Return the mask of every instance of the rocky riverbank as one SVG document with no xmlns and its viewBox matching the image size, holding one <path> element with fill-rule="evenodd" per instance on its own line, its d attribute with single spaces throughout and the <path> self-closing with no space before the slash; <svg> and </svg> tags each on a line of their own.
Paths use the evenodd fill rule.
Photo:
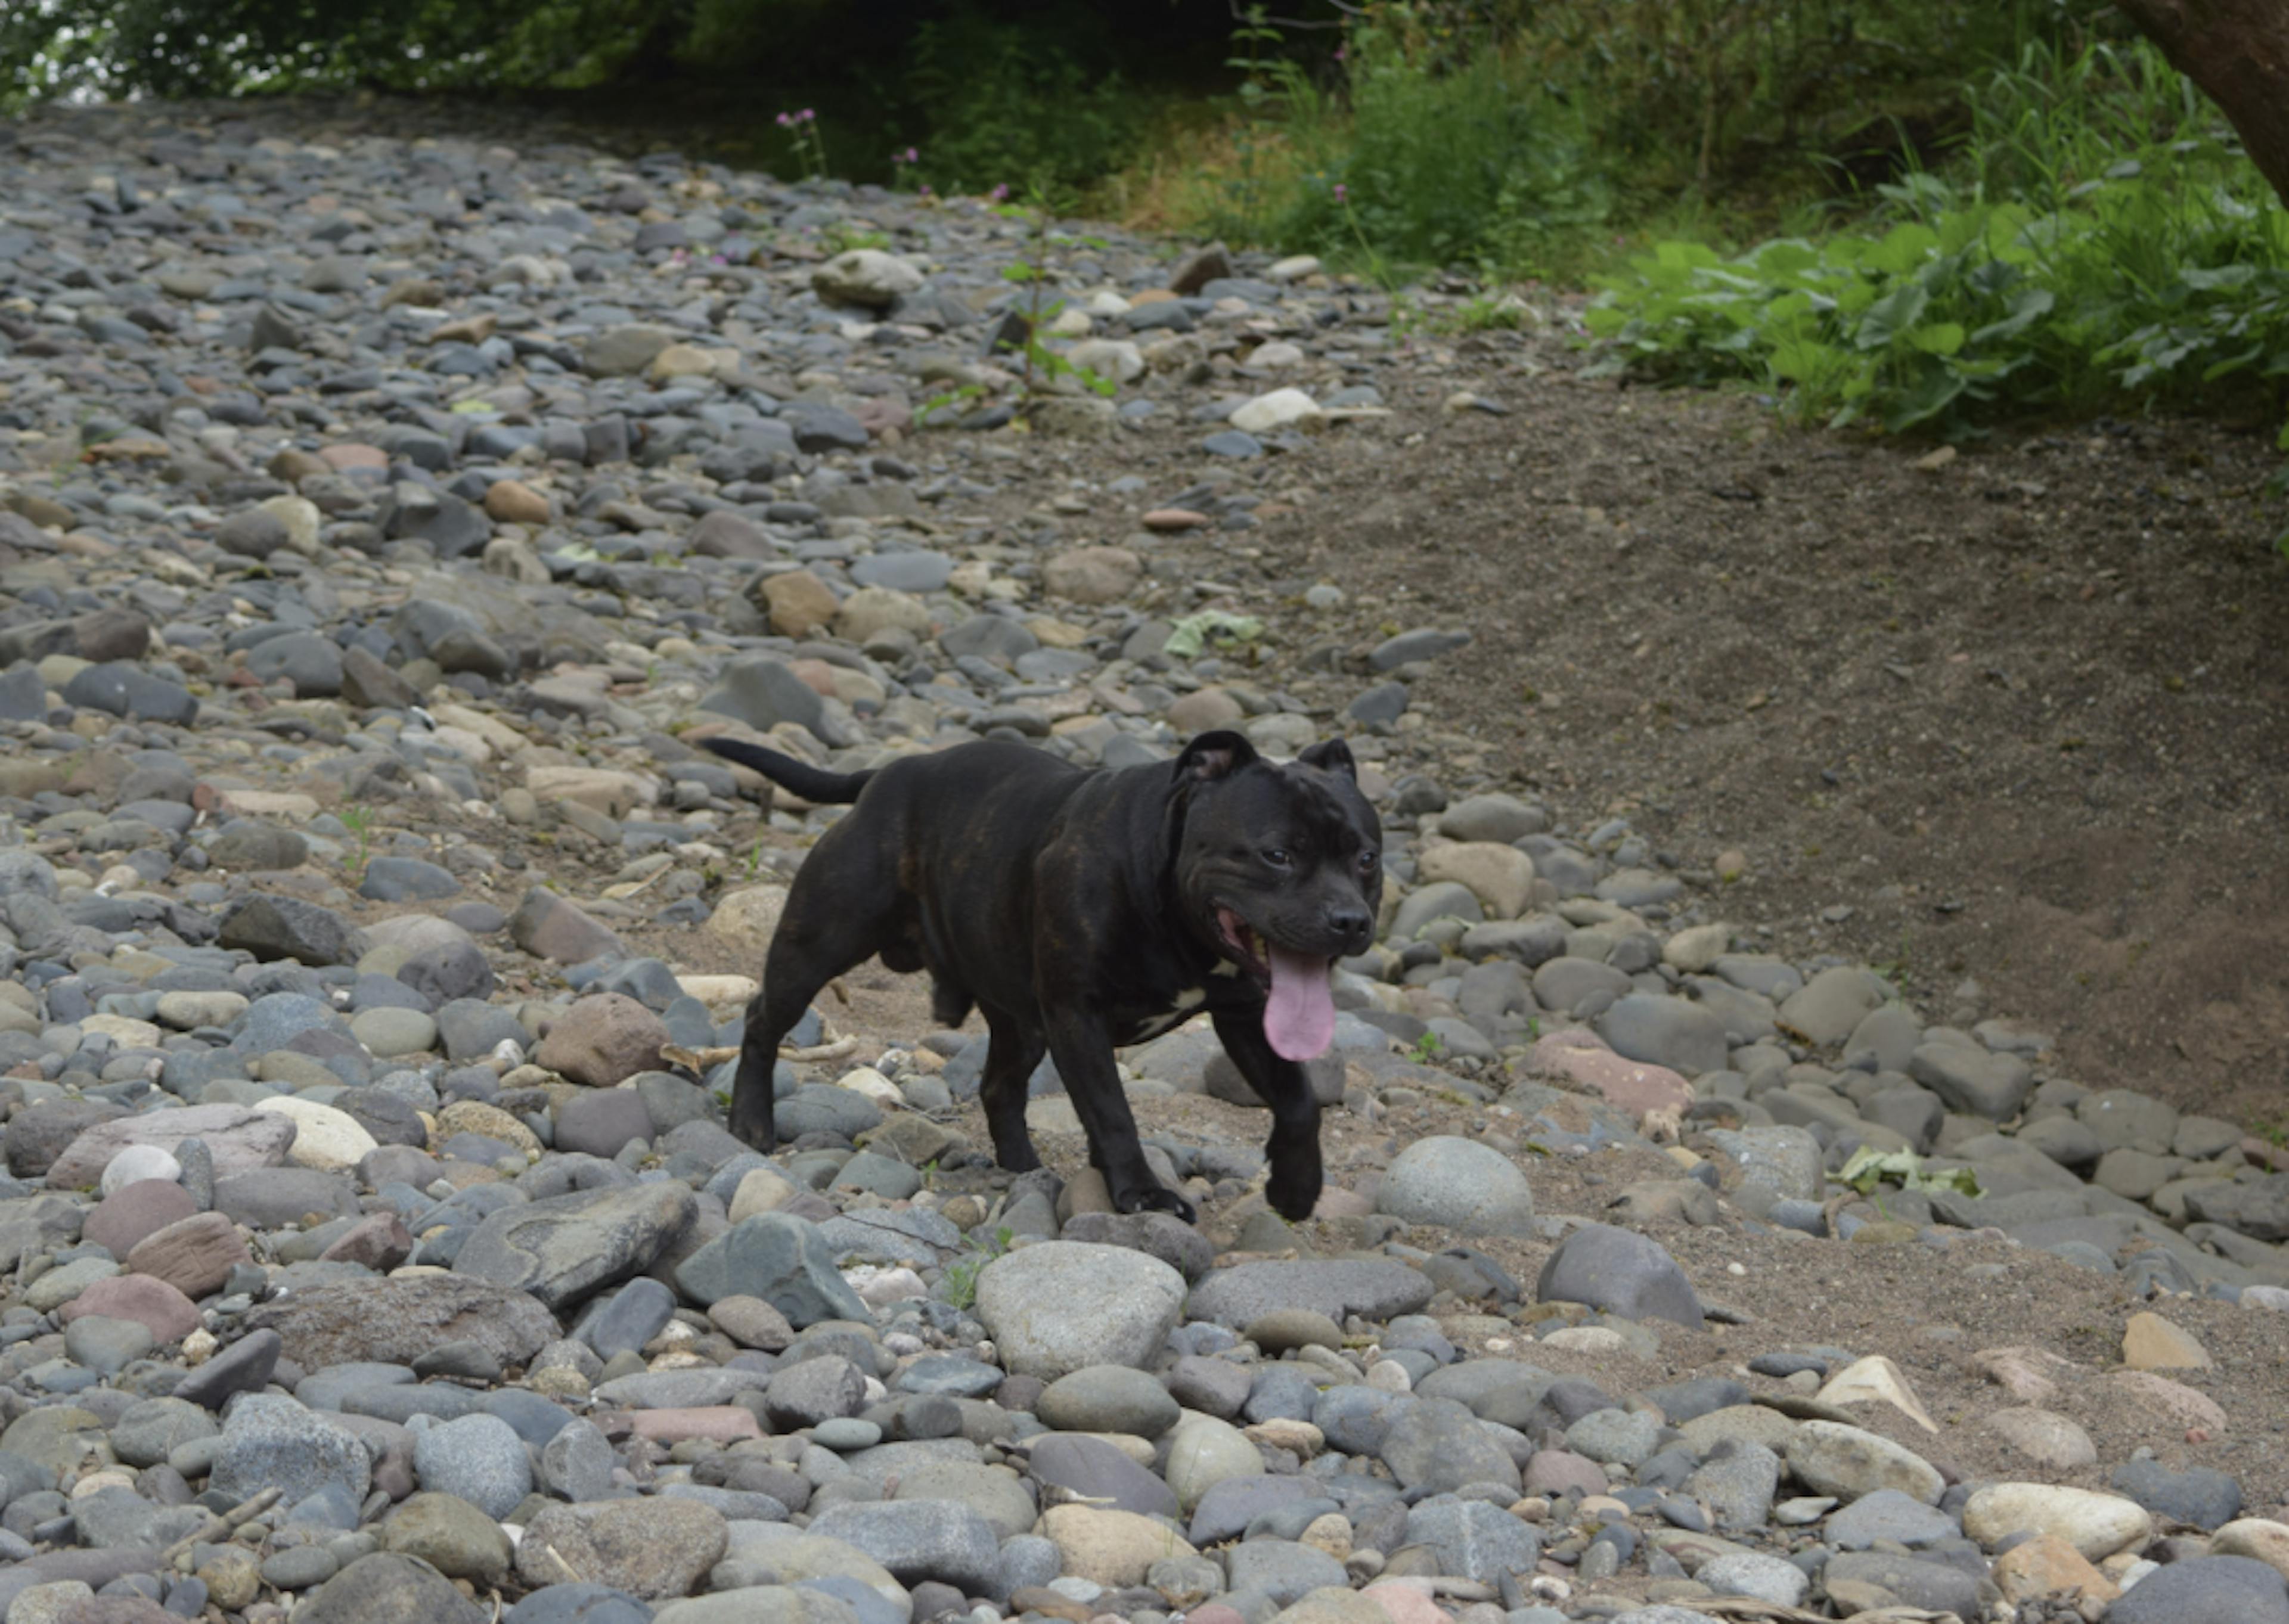
<svg viewBox="0 0 2289 1624">
<path fill-rule="evenodd" d="M 2289 1617 L 2277 1363 L 2289 1295 L 2289 1159 L 2233 1124 L 2073 1080 L 2047 1039 L 1966 986 L 1922 1008 L 1867 964 L 1804 957 L 1727 913 L 1743 852 L 1672 850 L 1624 820 L 1505 784 L 1416 692 L 1472 632 L 1268 567 L 1254 532 L 1309 504 L 1317 464 L 1516 410 L 1535 368 L 1464 370 L 1397 340 L 1391 300 L 1319 270 L 1111 235 L 1054 246 L 1058 305 L 1028 339 L 1028 227 L 975 202 L 920 203 L 492 132 L 375 133 L 352 115 L 143 107 L 48 114 L 8 129 L 0 221 L 0 1598 L 7 1624 L 195 1618 L 839 1624 L 1026 1617 L 1407 1624 L 1866 1617 L 2258 1623 Z M 722 1055 L 816 814 L 690 746 L 697 726 L 741 728 L 837 765 L 999 733 L 1095 766 L 1153 760 L 1203 727 L 1237 726 L 1272 753 L 1346 734 L 1392 836 L 1381 943 L 1341 970 L 1322 1210 L 1291 1228 L 1261 1201 L 1263 1121 L 1206 1033 L 1181 1031 L 1124 1056 L 1155 1166 L 1202 1206 L 1202 1227 L 1109 1214 L 1052 1072 L 1028 1113 L 1053 1172 L 996 1172 L 973 1101 L 983 1037 L 934 1030 L 913 989 L 875 969 L 845 978 L 782 1071 L 778 1157 L 724 1132 Z"/>
</svg>

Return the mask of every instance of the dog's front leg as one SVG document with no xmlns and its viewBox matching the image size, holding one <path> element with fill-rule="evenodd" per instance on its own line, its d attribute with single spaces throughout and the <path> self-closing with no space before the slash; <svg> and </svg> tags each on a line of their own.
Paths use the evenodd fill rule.
<svg viewBox="0 0 2289 1624">
<path fill-rule="evenodd" d="M 1267 1143 L 1270 1174 L 1265 1194 L 1270 1205 L 1284 1217 L 1295 1222 L 1311 1215 L 1324 1183 L 1319 1138 L 1320 1105 L 1303 1065 L 1277 1055 L 1264 1035 L 1262 1013 L 1255 1008 L 1214 1011 L 1211 1018 L 1220 1042 L 1243 1077 L 1271 1110 L 1274 1124 Z"/>
<path fill-rule="evenodd" d="M 1193 1222 L 1197 1216 L 1191 1204 L 1157 1182 L 1145 1160 L 1132 1114 L 1121 1088 L 1108 1027 L 1101 1016 L 1082 1010 L 1059 1010 L 1046 1020 L 1048 1046 L 1089 1142 L 1092 1160 L 1102 1171 L 1118 1212 L 1163 1211 Z"/>
</svg>

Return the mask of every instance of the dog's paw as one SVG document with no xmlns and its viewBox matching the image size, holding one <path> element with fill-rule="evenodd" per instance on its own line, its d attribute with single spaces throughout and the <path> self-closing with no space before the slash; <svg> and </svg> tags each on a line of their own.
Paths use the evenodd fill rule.
<svg viewBox="0 0 2289 1624">
<path fill-rule="evenodd" d="M 768 1156 L 777 1150 L 774 1119 L 770 1112 L 743 1111 L 735 1108 L 730 1120 L 730 1131 L 741 1142 Z"/>
<path fill-rule="evenodd" d="M 1276 1174 L 1266 1182 L 1265 1194 L 1266 1201 L 1280 1216 L 1291 1222 L 1299 1222 L 1310 1217 L 1316 1206 L 1322 1187 L 1322 1179 L 1319 1169 L 1315 1167 L 1307 1174 L 1287 1175 Z"/>
<path fill-rule="evenodd" d="M 1116 1208 L 1124 1213 L 1155 1211 L 1168 1213 L 1189 1224 L 1197 1222 L 1197 1214 L 1192 1205 L 1176 1192 L 1156 1183 L 1141 1189 L 1121 1192 L 1115 1197 Z"/>
</svg>

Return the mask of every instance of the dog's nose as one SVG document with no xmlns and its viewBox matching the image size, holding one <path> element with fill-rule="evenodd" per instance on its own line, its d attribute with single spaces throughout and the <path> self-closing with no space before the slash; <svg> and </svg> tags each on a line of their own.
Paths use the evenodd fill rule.
<svg viewBox="0 0 2289 1624">
<path fill-rule="evenodd" d="M 1327 919 L 1329 928 L 1347 941 L 1357 943 L 1363 947 L 1370 937 L 1373 924 L 1372 918 L 1362 907 L 1337 906 L 1328 910 Z"/>
</svg>

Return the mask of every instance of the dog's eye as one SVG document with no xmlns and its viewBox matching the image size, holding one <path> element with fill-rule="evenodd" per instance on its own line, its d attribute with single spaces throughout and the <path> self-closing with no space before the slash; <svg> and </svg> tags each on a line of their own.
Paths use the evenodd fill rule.
<svg viewBox="0 0 2289 1624">
<path fill-rule="evenodd" d="M 1362 874 L 1373 873 L 1379 861 L 1379 854 L 1371 848 L 1360 852 L 1358 858 L 1358 866 Z"/>
<path fill-rule="evenodd" d="M 1264 848 L 1261 855 L 1264 861 L 1272 867 L 1283 869 L 1291 866 L 1291 855 L 1284 848 Z"/>
</svg>

